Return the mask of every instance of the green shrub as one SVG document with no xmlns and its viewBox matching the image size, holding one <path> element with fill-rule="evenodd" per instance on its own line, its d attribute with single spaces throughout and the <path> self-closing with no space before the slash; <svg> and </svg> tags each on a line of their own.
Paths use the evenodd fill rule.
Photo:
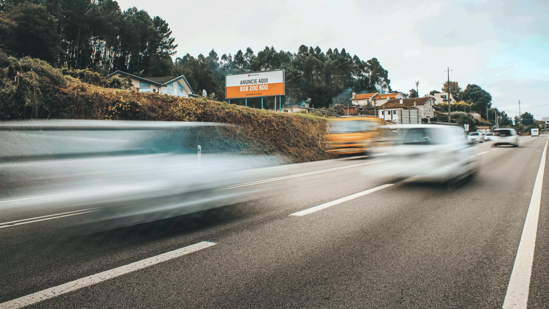
<svg viewBox="0 0 549 309">
<path fill-rule="evenodd" d="M 52 67 L 45 61 L 28 57 L 17 59 L 13 57 L 9 57 L 0 50 L 0 120 L 24 119 L 35 118 L 47 118 L 53 113 L 57 115 L 62 108 L 59 104 L 56 88 L 68 84 L 61 72 Z"/>
</svg>

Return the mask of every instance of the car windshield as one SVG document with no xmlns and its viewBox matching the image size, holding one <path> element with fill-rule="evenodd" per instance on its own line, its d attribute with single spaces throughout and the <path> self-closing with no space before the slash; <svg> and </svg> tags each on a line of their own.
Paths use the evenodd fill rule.
<svg viewBox="0 0 549 309">
<path fill-rule="evenodd" d="M 444 130 L 431 128 L 412 128 L 410 129 L 403 129 L 399 130 L 399 135 L 400 137 L 396 144 L 409 145 L 421 145 L 444 144 L 447 142 L 447 137 Z"/>
<path fill-rule="evenodd" d="M 477 132 L 472 132 L 468 134 L 471 136 L 477 136 L 480 134 Z"/>
<path fill-rule="evenodd" d="M 373 124 L 369 121 L 357 120 L 353 120 L 351 121 L 334 121 L 329 123 L 328 129 L 328 133 L 335 134 L 344 133 L 348 133 L 367 132 L 373 130 Z"/>
</svg>

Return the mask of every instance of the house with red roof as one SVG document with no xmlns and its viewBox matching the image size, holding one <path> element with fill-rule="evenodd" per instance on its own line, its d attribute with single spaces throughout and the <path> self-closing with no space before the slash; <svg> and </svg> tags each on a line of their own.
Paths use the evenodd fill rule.
<svg viewBox="0 0 549 309">
<path fill-rule="evenodd" d="M 377 93 L 355 94 L 353 92 L 353 96 L 351 99 L 353 105 L 363 106 L 370 105 L 378 107 L 385 103 L 391 99 L 403 99 L 406 97 L 401 93 L 381 94 Z"/>
<path fill-rule="evenodd" d="M 390 99 L 385 103 L 378 107 L 378 117 L 383 118 L 390 121 L 395 120 L 400 124 L 402 120 L 398 115 L 402 115 L 402 111 L 417 110 L 418 117 L 423 118 L 434 118 L 435 114 L 433 106 L 436 103 L 435 98 L 429 96 L 429 97 L 416 98 L 400 99 Z"/>
</svg>

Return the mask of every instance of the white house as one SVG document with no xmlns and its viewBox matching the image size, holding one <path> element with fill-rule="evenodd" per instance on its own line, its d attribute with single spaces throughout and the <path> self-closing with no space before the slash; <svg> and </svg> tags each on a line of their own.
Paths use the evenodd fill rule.
<svg viewBox="0 0 549 309">
<path fill-rule="evenodd" d="M 176 77 L 172 76 L 166 77 L 141 77 L 118 70 L 106 77 L 109 78 L 113 76 L 124 77 L 128 77 L 130 78 L 135 89 L 136 89 L 140 92 L 154 92 L 164 94 L 168 94 L 176 96 L 188 98 L 188 97 L 195 96 L 193 90 L 184 75 Z"/>
<path fill-rule="evenodd" d="M 435 112 L 433 106 L 435 103 L 435 99 L 432 97 L 424 97 L 422 98 L 394 99 L 390 99 L 385 103 L 378 107 L 378 111 L 388 110 L 407 109 L 413 108 L 418 110 L 421 118 L 435 118 Z M 384 117 L 379 116 L 383 119 Z"/>
<path fill-rule="evenodd" d="M 448 103 L 447 97 L 448 99 L 448 94 L 446 93 L 435 93 L 433 96 L 435 100 L 435 104 Z M 450 95 L 451 103 L 456 103 L 456 102 L 451 94 Z"/>
<path fill-rule="evenodd" d="M 373 106 L 380 106 L 386 102 L 391 99 L 403 99 L 406 97 L 401 93 L 381 94 L 377 93 L 355 94 L 353 92 L 353 96 L 351 99 L 353 105 L 364 106 L 370 104 Z"/>
</svg>

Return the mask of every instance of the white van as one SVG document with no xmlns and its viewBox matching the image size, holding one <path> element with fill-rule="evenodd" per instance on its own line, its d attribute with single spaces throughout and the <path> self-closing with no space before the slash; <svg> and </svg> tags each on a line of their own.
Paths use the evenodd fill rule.
<svg viewBox="0 0 549 309">
<path fill-rule="evenodd" d="M 534 136 L 539 137 L 539 129 L 535 128 L 532 128 L 531 131 L 531 136 L 534 137 Z"/>
</svg>

